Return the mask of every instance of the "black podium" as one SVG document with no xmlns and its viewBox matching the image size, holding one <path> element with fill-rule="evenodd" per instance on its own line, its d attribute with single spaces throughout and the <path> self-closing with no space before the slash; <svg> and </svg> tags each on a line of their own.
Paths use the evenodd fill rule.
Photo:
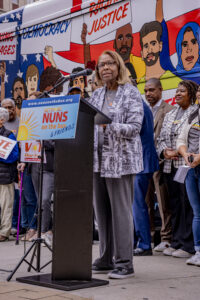
<svg viewBox="0 0 200 300">
<path fill-rule="evenodd" d="M 92 264 L 92 239 L 93 205 L 92 201 L 93 197 L 93 155 L 94 133 L 94 125 L 110 123 L 111 121 L 108 117 L 95 108 L 85 100 L 81 100 L 80 105 L 75 139 L 56 140 L 55 145 L 55 182 L 54 205 L 53 253 L 52 262 L 52 274 L 48 274 L 17 278 L 18 281 L 22 282 L 65 290 L 71 290 L 96 286 L 108 284 L 108 281 L 103 280 L 93 279 L 91 270 Z"/>
</svg>

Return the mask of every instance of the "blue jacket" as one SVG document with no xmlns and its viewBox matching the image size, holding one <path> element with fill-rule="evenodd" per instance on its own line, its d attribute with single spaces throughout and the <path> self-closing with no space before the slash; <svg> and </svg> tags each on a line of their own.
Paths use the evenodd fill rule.
<svg viewBox="0 0 200 300">
<path fill-rule="evenodd" d="M 144 170 L 138 174 L 140 174 L 153 173 L 159 169 L 159 163 L 157 153 L 155 148 L 154 139 L 154 129 L 153 116 L 151 111 L 147 104 L 143 101 L 144 116 L 141 130 L 140 135 L 142 144 L 143 152 L 143 156 Z"/>
</svg>

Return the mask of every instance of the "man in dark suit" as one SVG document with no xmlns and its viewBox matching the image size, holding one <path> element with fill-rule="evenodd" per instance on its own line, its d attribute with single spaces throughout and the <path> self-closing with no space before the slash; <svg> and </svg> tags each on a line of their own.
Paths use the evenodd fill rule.
<svg viewBox="0 0 200 300">
<path fill-rule="evenodd" d="M 143 156 L 144 170 L 136 175 L 134 183 L 134 193 L 133 212 L 133 216 L 135 231 L 135 244 L 136 248 L 134 251 L 134 255 L 152 255 L 151 243 L 150 224 L 149 220 L 148 209 L 145 199 L 147 193 L 149 182 L 152 177 L 154 172 L 158 170 L 159 166 L 158 159 L 154 143 L 153 115 L 150 109 L 147 104 L 143 101 L 144 112 L 144 116 L 141 130 L 140 135 L 142 144 L 143 152 Z"/>
<path fill-rule="evenodd" d="M 151 229 L 152 234 L 156 233 L 155 232 L 154 223 L 154 195 L 156 190 L 157 202 L 158 200 L 159 208 L 162 223 L 161 232 L 161 243 L 153 249 L 156 251 L 161 252 L 166 248 L 169 247 L 171 240 L 171 215 L 168 204 L 169 204 L 169 197 L 166 185 L 163 183 L 161 184 L 160 180 L 162 173 L 162 162 L 160 162 L 160 170 L 154 173 L 153 177 L 150 182 L 146 198 L 146 202 L 148 206 L 150 219 Z M 144 91 L 146 99 L 149 103 L 153 114 L 154 120 L 154 134 L 155 146 L 156 146 L 158 137 L 160 133 L 163 121 L 166 114 L 174 108 L 162 100 L 162 86 L 159 79 L 155 78 L 151 78 L 146 82 Z"/>
</svg>

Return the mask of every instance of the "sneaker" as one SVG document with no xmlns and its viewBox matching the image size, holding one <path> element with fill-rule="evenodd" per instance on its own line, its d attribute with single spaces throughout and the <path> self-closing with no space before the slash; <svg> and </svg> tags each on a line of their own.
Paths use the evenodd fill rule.
<svg viewBox="0 0 200 300">
<path fill-rule="evenodd" d="M 113 270 L 114 268 L 114 267 L 110 265 L 111 266 L 102 266 L 94 265 L 93 263 L 92 267 L 92 271 L 95 273 L 98 273 L 103 274 L 107 273 Z"/>
<path fill-rule="evenodd" d="M 167 247 L 169 248 L 166 248 L 163 252 L 164 255 L 168 256 L 172 256 L 172 253 L 176 251 L 177 250 L 171 247 Z"/>
<path fill-rule="evenodd" d="M 186 264 L 191 265 L 193 265 L 200 266 L 200 252 L 199 251 L 194 254 L 196 255 L 194 255 L 190 258 L 186 260 Z"/>
<path fill-rule="evenodd" d="M 165 249 L 170 247 L 170 243 L 168 242 L 161 242 L 160 244 L 155 247 L 154 248 L 153 250 L 157 252 L 163 252 Z"/>
<path fill-rule="evenodd" d="M 15 228 L 11 228 L 10 236 L 11 235 L 13 236 L 17 234 L 17 229 Z"/>
<path fill-rule="evenodd" d="M 109 273 L 108 274 L 108 278 L 115 279 L 125 279 L 131 277 L 135 276 L 134 275 L 134 271 L 133 268 L 128 268 L 130 269 L 119 267 L 115 269 Z"/>
<path fill-rule="evenodd" d="M 49 247 L 52 247 L 53 239 L 53 234 L 51 233 L 47 233 L 49 232 L 45 233 L 43 237 L 45 241 Z M 43 246 L 46 246 L 44 243 Z"/>
<path fill-rule="evenodd" d="M 152 250 L 153 249 L 147 249 L 137 248 L 133 250 L 133 255 L 136 256 L 149 256 L 153 255 Z"/>
<path fill-rule="evenodd" d="M 185 251 L 181 249 L 179 249 L 175 251 L 172 253 L 173 258 L 174 257 L 181 258 L 187 258 L 191 257 L 192 253 L 191 255 L 190 253 Z"/>
</svg>

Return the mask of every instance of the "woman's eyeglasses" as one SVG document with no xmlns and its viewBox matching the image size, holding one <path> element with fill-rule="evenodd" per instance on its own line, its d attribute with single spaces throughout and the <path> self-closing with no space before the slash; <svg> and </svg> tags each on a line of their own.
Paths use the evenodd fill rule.
<svg viewBox="0 0 200 300">
<path fill-rule="evenodd" d="M 106 62 L 100 62 L 98 65 L 98 67 L 99 69 L 104 67 L 106 65 L 109 67 L 111 67 L 117 63 L 114 61 L 108 61 Z"/>
</svg>

